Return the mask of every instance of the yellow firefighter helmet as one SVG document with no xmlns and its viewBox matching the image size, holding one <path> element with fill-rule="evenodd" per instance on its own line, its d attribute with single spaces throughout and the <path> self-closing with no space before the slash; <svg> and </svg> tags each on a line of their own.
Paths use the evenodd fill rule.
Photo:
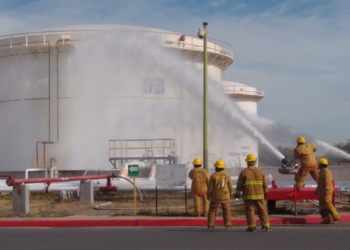
<svg viewBox="0 0 350 250">
<path fill-rule="evenodd" d="M 220 169 L 224 169 L 225 168 L 225 164 L 223 160 L 220 159 L 215 162 L 215 167 Z"/>
<path fill-rule="evenodd" d="M 195 158 L 193 162 L 193 165 L 202 165 L 202 160 L 199 158 Z"/>
<path fill-rule="evenodd" d="M 247 162 L 256 162 L 257 159 L 254 154 L 248 154 L 245 160 Z"/>
<path fill-rule="evenodd" d="M 298 137 L 296 142 L 299 143 L 306 143 L 306 139 L 302 136 L 300 136 Z"/>
<path fill-rule="evenodd" d="M 328 160 L 325 158 L 320 158 L 318 161 L 319 164 L 328 165 Z"/>
</svg>

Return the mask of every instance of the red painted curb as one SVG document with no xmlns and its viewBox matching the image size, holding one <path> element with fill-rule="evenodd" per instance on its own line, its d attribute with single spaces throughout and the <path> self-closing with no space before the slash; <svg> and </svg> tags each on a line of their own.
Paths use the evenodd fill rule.
<svg viewBox="0 0 350 250">
<path fill-rule="evenodd" d="M 207 219 L 203 217 L 198 219 L 188 218 L 159 218 L 151 219 L 153 218 L 129 219 L 103 219 L 99 220 L 95 219 L 89 219 L 71 220 L 65 219 L 61 220 L 57 219 L 42 219 L 38 220 L 32 219 L 28 220 L 24 219 L 16 220 L 0 220 L 0 227 L 111 227 L 109 226 L 118 227 L 141 226 L 145 227 L 150 226 L 157 226 L 159 227 L 170 226 L 174 227 L 179 226 L 194 226 L 207 227 Z M 296 224 L 317 224 L 322 221 L 321 217 L 281 217 L 277 218 L 270 218 L 270 225 Z M 246 218 L 238 218 L 236 219 L 232 219 L 232 226 L 246 226 Z M 341 215 L 340 222 L 350 222 L 350 215 Z M 216 226 L 223 226 L 224 224 L 222 219 L 217 219 L 215 223 Z M 258 226 L 261 222 L 257 220 L 256 222 Z"/>
<path fill-rule="evenodd" d="M 138 219 L 136 222 L 138 227 L 139 226 L 206 226 L 207 224 L 207 220 L 197 219 L 184 219 L 180 218 L 182 219 Z"/>
</svg>

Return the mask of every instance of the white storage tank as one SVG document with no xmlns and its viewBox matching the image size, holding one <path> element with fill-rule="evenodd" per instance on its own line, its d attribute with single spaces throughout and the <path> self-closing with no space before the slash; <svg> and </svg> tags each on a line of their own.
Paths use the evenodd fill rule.
<svg viewBox="0 0 350 250">
<path fill-rule="evenodd" d="M 31 33 L 9 35 L 0 37 L 0 117 L 0 170 L 22 170 L 32 167 L 48 167 L 51 158 L 55 158 L 57 169 L 94 169 L 111 168 L 110 155 L 116 152 L 110 141 L 140 140 L 144 142 L 144 146 L 135 146 L 132 154 L 145 156 L 146 149 L 157 140 L 167 138 L 165 141 L 175 141 L 169 152 L 164 149 L 164 139 L 161 144 L 161 155 L 168 154 L 176 156 L 181 163 L 191 162 L 196 157 L 202 157 L 202 110 L 198 85 L 198 69 L 202 69 L 203 41 L 199 38 L 167 31 L 148 28 L 112 25 L 105 26 L 77 26 Z M 225 93 L 229 94 L 244 111 L 256 115 L 256 103 L 263 97 L 263 93 L 246 85 L 222 81 L 222 72 L 233 63 L 233 48 L 228 44 L 215 40 L 208 40 L 208 71 L 211 85 L 217 83 Z M 230 132 L 231 128 L 217 124 L 213 115 L 210 122 L 209 151 L 209 166 L 220 157 L 227 162 L 228 167 L 244 166 L 244 153 L 257 153 L 256 141 L 247 135 L 240 135 L 238 139 Z M 153 43 L 161 44 L 170 53 L 165 55 Z M 192 89 L 190 81 L 195 81 L 197 87 Z M 153 144 L 153 155 L 156 148 Z M 193 72 L 193 80 L 189 72 Z M 185 71 L 183 77 L 181 70 Z M 182 83 L 183 78 L 187 84 Z"/>
<path fill-rule="evenodd" d="M 245 84 L 236 82 L 228 81 L 222 81 L 222 88 L 225 93 L 230 96 L 246 115 L 256 117 L 257 115 L 257 104 L 264 96 L 264 90 L 259 90 L 254 87 L 249 86 Z M 228 162 L 231 162 L 231 165 L 237 167 L 246 167 L 245 159 L 247 154 L 253 153 L 258 157 L 258 143 L 255 137 L 253 137 L 251 133 L 246 133 L 237 140 L 236 141 L 235 146 L 232 151 L 229 152 Z"/>
</svg>

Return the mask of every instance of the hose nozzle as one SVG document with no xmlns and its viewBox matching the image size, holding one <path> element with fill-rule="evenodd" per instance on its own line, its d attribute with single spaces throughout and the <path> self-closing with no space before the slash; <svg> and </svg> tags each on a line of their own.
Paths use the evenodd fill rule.
<svg viewBox="0 0 350 250">
<path fill-rule="evenodd" d="M 281 162 L 282 164 L 286 165 L 288 162 L 286 157 L 282 159 Z"/>
</svg>

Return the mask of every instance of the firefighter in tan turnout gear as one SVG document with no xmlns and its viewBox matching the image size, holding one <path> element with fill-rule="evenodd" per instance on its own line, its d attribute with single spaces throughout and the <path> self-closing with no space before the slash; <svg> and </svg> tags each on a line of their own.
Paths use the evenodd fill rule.
<svg viewBox="0 0 350 250">
<path fill-rule="evenodd" d="M 212 174 L 209 180 L 208 189 L 208 200 L 210 200 L 210 204 L 208 218 L 208 228 L 213 229 L 215 223 L 216 211 L 220 203 L 221 205 L 223 214 L 223 218 L 225 226 L 228 229 L 232 228 L 231 219 L 230 202 L 232 195 L 233 189 L 231 177 L 228 173 L 224 171 L 225 163 L 221 160 L 217 160 L 215 163 L 215 173 Z"/>
<path fill-rule="evenodd" d="M 191 192 L 193 194 L 194 200 L 194 205 L 195 215 L 199 217 L 201 216 L 201 202 L 202 200 L 203 208 L 203 212 L 204 216 L 207 216 L 208 212 L 208 211 L 207 188 L 209 179 L 209 177 L 208 173 L 206 169 L 201 168 L 202 163 L 201 159 L 197 158 L 193 161 L 194 168 L 189 173 L 189 177 L 192 181 Z"/>
<path fill-rule="evenodd" d="M 268 189 L 267 182 L 264 172 L 255 166 L 257 159 L 253 154 L 248 154 L 246 160 L 247 164 L 247 168 L 242 171 L 241 172 L 238 179 L 236 188 L 235 197 L 237 200 L 240 196 L 241 192 L 243 192 L 243 198 L 245 205 L 245 211 L 248 227 L 246 231 L 251 232 L 256 231 L 255 212 L 255 206 L 257 209 L 258 215 L 263 229 L 267 232 L 272 231 L 269 220 L 267 209 L 263 199 L 267 196 Z"/>
<path fill-rule="evenodd" d="M 328 168 L 328 160 L 325 158 L 320 158 L 318 162 L 320 171 L 319 176 L 319 180 L 318 185 L 316 190 L 317 194 L 319 197 L 319 212 L 323 220 L 324 225 L 325 224 L 331 224 L 330 215 L 333 219 L 334 223 L 337 223 L 340 218 L 340 217 L 332 203 L 333 193 L 333 179 L 331 171 Z"/>
<path fill-rule="evenodd" d="M 297 146 L 294 151 L 294 158 L 299 159 L 300 159 L 301 163 L 301 166 L 298 171 L 296 178 L 296 187 L 299 191 L 303 188 L 306 177 L 309 172 L 312 177 L 316 183 L 318 183 L 319 173 L 317 166 L 317 162 L 314 153 L 317 149 L 317 146 L 313 144 L 307 144 L 305 138 L 301 136 L 297 138 Z"/>
</svg>

